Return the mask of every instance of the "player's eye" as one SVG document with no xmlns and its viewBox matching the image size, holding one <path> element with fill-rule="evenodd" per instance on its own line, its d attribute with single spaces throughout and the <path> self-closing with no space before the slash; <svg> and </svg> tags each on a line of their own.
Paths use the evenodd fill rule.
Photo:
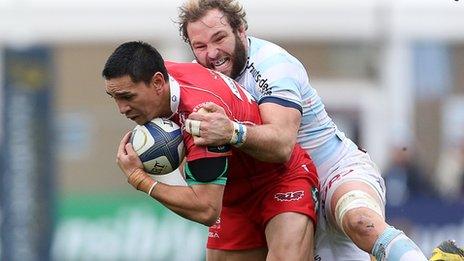
<svg viewBox="0 0 464 261">
<path fill-rule="evenodd" d="M 134 98 L 134 95 L 125 95 L 121 97 L 122 99 L 130 101 L 131 100 Z"/>
<path fill-rule="evenodd" d="M 132 94 L 125 94 L 123 95 L 118 95 L 114 96 L 115 99 L 122 100 L 130 101 L 131 100 L 136 96 Z"/>
<path fill-rule="evenodd" d="M 206 45 L 197 45 L 193 47 L 195 48 L 193 49 L 198 50 L 202 50 L 206 49 Z"/>
<path fill-rule="evenodd" d="M 216 42 L 221 42 L 225 39 L 225 35 L 221 35 L 216 38 Z"/>
</svg>

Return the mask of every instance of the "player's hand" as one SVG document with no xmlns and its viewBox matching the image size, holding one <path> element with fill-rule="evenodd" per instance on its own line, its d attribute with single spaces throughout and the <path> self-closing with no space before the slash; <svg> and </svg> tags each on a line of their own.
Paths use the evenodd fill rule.
<svg viewBox="0 0 464 261">
<path fill-rule="evenodd" d="M 194 143 L 199 146 L 217 146 L 227 144 L 230 142 L 234 129 L 232 121 L 228 117 L 225 112 L 223 108 L 212 102 L 209 102 L 202 105 L 201 109 L 196 112 L 191 113 L 187 119 L 192 120 L 200 121 L 199 136 L 193 135 Z"/>
<path fill-rule="evenodd" d="M 133 148 L 132 144 L 129 141 L 132 132 L 128 132 L 122 139 L 119 145 L 117 155 L 117 163 L 120 168 L 126 176 L 129 183 L 137 189 L 140 189 L 140 184 L 150 177 L 143 171 L 143 166 L 141 161 Z"/>
</svg>

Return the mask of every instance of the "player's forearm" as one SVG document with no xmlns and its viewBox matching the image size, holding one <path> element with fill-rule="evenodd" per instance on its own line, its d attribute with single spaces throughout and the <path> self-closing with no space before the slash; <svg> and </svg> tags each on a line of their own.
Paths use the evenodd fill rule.
<svg viewBox="0 0 464 261">
<path fill-rule="evenodd" d="M 249 126 L 247 126 L 247 137 L 245 143 L 239 149 L 259 160 L 269 162 L 283 163 L 288 161 L 291 155 L 296 141 L 296 135 L 292 135 L 292 133 L 288 131 L 282 131 L 277 127 L 272 124 Z"/>
<path fill-rule="evenodd" d="M 217 206 L 212 202 L 199 198 L 191 187 L 187 186 L 172 186 L 161 183 L 158 183 L 151 194 L 152 197 L 177 214 L 190 220 L 209 226 L 213 225 L 219 215 L 221 206 Z"/>
<path fill-rule="evenodd" d="M 272 103 L 263 103 L 259 105 L 260 113 L 263 125 L 258 125 L 247 127 L 246 139 L 244 143 L 240 148 L 245 152 L 260 160 L 271 162 L 283 163 L 289 160 L 296 142 L 301 118 L 301 113 L 292 107 L 291 108 Z"/>
</svg>

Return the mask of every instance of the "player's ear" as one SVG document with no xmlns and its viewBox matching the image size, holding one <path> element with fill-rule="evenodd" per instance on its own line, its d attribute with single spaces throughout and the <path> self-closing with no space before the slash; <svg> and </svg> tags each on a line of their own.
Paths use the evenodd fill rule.
<svg viewBox="0 0 464 261">
<path fill-rule="evenodd" d="M 246 30 L 244 25 L 242 25 L 237 29 L 237 33 L 240 39 L 242 39 L 242 40 L 246 38 Z"/>
<path fill-rule="evenodd" d="M 163 74 L 161 72 L 157 72 L 153 75 L 152 79 L 151 84 L 157 94 L 159 94 L 161 93 L 163 89 L 167 79 L 165 79 Z"/>
</svg>

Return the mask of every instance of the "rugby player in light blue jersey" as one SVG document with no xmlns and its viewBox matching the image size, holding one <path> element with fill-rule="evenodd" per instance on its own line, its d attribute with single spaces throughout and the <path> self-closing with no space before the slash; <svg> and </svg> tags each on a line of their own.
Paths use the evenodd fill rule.
<svg viewBox="0 0 464 261">
<path fill-rule="evenodd" d="M 305 68 L 297 59 L 280 47 L 272 43 L 246 35 L 247 24 L 244 9 L 234 0 L 187 0 L 180 9 L 179 21 L 181 33 L 185 41 L 189 44 L 198 63 L 232 77 L 244 86 L 260 104 L 260 114 L 265 124 L 261 126 L 251 126 L 229 120 L 217 106 L 207 103 L 204 107 L 209 113 L 192 113 L 188 119 L 199 129 L 195 139 L 196 145 L 219 145 L 229 143 L 235 145 L 237 133 L 242 137 L 240 149 L 260 160 L 279 162 L 284 162 L 288 159 L 294 144 L 298 142 L 309 153 L 317 167 L 321 185 L 320 199 L 321 205 L 316 233 L 316 260 L 370 260 L 370 253 L 378 260 L 427 260 L 420 249 L 401 231 L 385 223 L 385 191 L 384 182 L 377 167 L 366 152 L 361 150 L 341 132 L 327 114 L 323 104 L 315 89 L 310 85 Z M 225 251 L 219 251 L 215 257 L 232 257 Z"/>
</svg>

